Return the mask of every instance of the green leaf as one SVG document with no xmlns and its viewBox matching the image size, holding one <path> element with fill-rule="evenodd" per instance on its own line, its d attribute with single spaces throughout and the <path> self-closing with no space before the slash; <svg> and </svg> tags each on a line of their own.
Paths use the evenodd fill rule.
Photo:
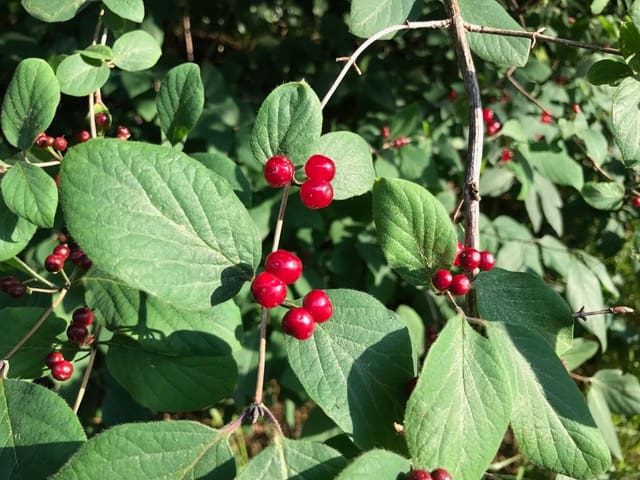
<svg viewBox="0 0 640 480">
<path fill-rule="evenodd" d="M 58 189 L 53 179 L 41 168 L 19 160 L 4 176 L 1 183 L 2 196 L 8 208 L 16 214 L 41 227 L 48 228 L 53 227 L 58 201 Z"/>
<path fill-rule="evenodd" d="M 145 10 L 143 0 L 103 0 L 104 5 L 112 12 L 118 16 L 136 23 L 140 23 L 144 20 Z"/>
<path fill-rule="evenodd" d="M 372 189 L 376 177 L 369 144 L 357 134 L 345 132 L 334 132 L 321 136 L 315 153 L 324 155 L 332 159 L 336 166 L 336 175 L 332 183 L 335 200 L 341 200 L 364 194 Z"/>
<path fill-rule="evenodd" d="M 544 150 L 531 150 L 520 148 L 521 152 L 535 169 L 555 184 L 572 186 L 580 191 L 584 183 L 584 178 L 582 168 L 579 163 L 570 157 L 564 150 L 554 151 L 546 149 Z"/>
<path fill-rule="evenodd" d="M 42 376 L 45 372 L 44 358 L 52 351 L 52 345 L 58 335 L 64 332 L 67 326 L 66 322 L 60 318 L 50 315 L 43 324 L 11 358 L 9 376 L 16 378 L 36 378 Z M 10 307 L 0 310 L 0 316 L 3 322 L 3 333 L 0 337 L 0 354 L 5 355 L 26 335 L 46 310 L 40 308 L 24 307 Z"/>
<path fill-rule="evenodd" d="M 600 210 L 617 210 L 621 208 L 623 204 L 625 196 L 625 190 L 624 185 L 616 182 L 586 182 L 582 189 L 581 194 L 585 201 L 591 206 Z"/>
<path fill-rule="evenodd" d="M 259 234 L 253 221 L 226 181 L 196 161 L 174 149 L 136 142 L 125 142 L 115 139 L 95 139 L 69 149 L 61 168 L 60 183 L 65 219 L 70 232 L 99 268 L 131 287 L 145 291 L 179 308 L 200 309 L 227 300 L 237 293 L 244 282 L 252 278 L 254 269 L 260 261 L 261 247 Z"/>
<path fill-rule="evenodd" d="M 174 479 L 232 479 L 235 474 L 235 465 L 232 452 L 224 434 L 199 423 L 187 421 L 172 421 L 123 424 L 109 429 L 95 436 L 81 448 L 51 480 L 120 480 L 124 478 L 143 478 L 147 480 Z"/>
<path fill-rule="evenodd" d="M 231 159 L 225 155 L 219 152 L 208 152 L 206 153 L 191 153 L 190 156 L 221 176 L 230 184 L 238 197 L 247 208 L 251 207 L 252 203 L 252 191 L 251 186 L 241 167 Z"/>
<path fill-rule="evenodd" d="M 488 272 L 482 272 L 473 283 L 478 295 L 477 302 L 483 319 L 508 325 L 520 326 L 540 336 L 560 355 L 571 346 L 573 335 L 573 319 L 571 311 L 566 303 L 555 290 L 550 287 L 538 276 L 526 273 L 510 272 L 499 268 L 495 268 Z"/>
<path fill-rule="evenodd" d="M 208 352 L 186 352 L 179 355 L 162 351 L 162 346 L 150 345 L 150 341 L 138 342 L 125 335 L 115 334 L 111 340 L 109 351 L 106 360 L 107 367 L 113 376 L 131 395 L 138 403 L 152 410 L 173 412 L 199 410 L 212 407 L 216 403 L 234 392 L 237 380 L 237 368 L 234 360 L 230 353 Z M 183 335 L 182 344 L 186 343 Z M 197 342 L 192 338 L 191 343 Z"/>
<path fill-rule="evenodd" d="M 620 26 L 620 35 L 619 40 L 621 53 L 628 63 L 632 70 L 637 71 L 640 66 L 640 62 L 638 55 L 640 52 L 640 32 L 636 26 L 631 22 L 623 22 Z"/>
<path fill-rule="evenodd" d="M 562 358 L 566 363 L 566 367 L 568 371 L 573 371 L 596 354 L 599 349 L 599 342 L 579 337 L 574 339 L 570 348 L 562 354 Z"/>
<path fill-rule="evenodd" d="M 394 479 L 401 478 L 401 474 L 407 474 L 411 469 L 411 465 L 407 459 L 389 451 L 378 449 L 372 449 L 359 456 L 346 468 L 336 477 L 336 480 L 360 480 L 377 478 L 380 479 Z"/>
<path fill-rule="evenodd" d="M 396 310 L 397 315 L 404 320 L 408 327 L 411 338 L 413 351 L 419 354 L 425 351 L 426 341 L 426 330 L 424 322 L 418 313 L 412 308 L 406 305 L 400 305 Z"/>
<path fill-rule="evenodd" d="M 116 40 L 113 46 L 113 61 L 116 66 L 126 71 L 139 71 L 148 69 L 154 66 L 162 54 L 162 50 L 153 36 L 142 30 L 134 30 L 123 35 Z"/>
<path fill-rule="evenodd" d="M 74 18 L 83 8 L 89 4 L 92 0 L 22 0 L 22 5 L 29 14 L 39 20 L 46 22 L 63 22 Z"/>
<path fill-rule="evenodd" d="M 4 96 L 0 118 L 1 127 L 7 141 L 12 145 L 20 149 L 25 150 L 33 144 L 38 135 L 46 130 L 50 125 L 53 119 L 60 100 L 60 89 L 54 73 L 50 66 L 44 60 L 33 58 L 22 60 L 15 71 Z"/>
<path fill-rule="evenodd" d="M 87 440 L 78 418 L 59 395 L 39 385 L 19 380 L 0 380 L 0 477 L 9 480 L 28 480 L 45 478 L 57 471 L 78 448 Z"/>
<path fill-rule="evenodd" d="M 595 15 L 599 15 L 604 9 L 609 2 L 609 0 L 592 0 L 590 10 L 591 8 L 591 13 Z"/>
<path fill-rule="evenodd" d="M 416 0 L 353 0 L 351 4 L 349 25 L 351 33 L 361 38 L 367 38 L 384 29 L 393 25 L 404 23 L 408 18 L 415 4 L 423 2 Z"/>
<path fill-rule="evenodd" d="M 453 478 L 464 480 L 481 478 L 497 452 L 509 423 L 511 408 L 510 390 L 499 355 L 488 341 L 470 327 L 464 318 L 456 317 L 449 320 L 436 341 L 431 347 L 414 391 L 408 401 L 404 424 L 409 449 L 415 467 L 428 469 L 446 468 Z"/>
<path fill-rule="evenodd" d="M 373 215 L 379 243 L 389 264 L 406 280 L 415 285 L 430 285 L 432 274 L 440 268 L 450 268 L 456 251 L 457 237 L 448 215 L 441 203 L 430 193 L 419 185 L 405 180 L 380 178 L 374 183 L 373 196 Z"/>
<path fill-rule="evenodd" d="M 629 10 L 629 13 L 636 27 L 640 29 L 640 1 L 638 0 L 634 0 Z"/>
<path fill-rule="evenodd" d="M 592 159 L 596 164 L 601 165 L 609 157 L 608 144 L 607 140 L 601 132 L 593 128 L 579 129 L 575 133 L 578 138 L 584 142 L 590 159 Z"/>
<path fill-rule="evenodd" d="M 623 457 L 622 451 L 612 419 L 612 415 L 602 392 L 597 387 L 593 387 L 589 392 L 587 399 L 588 408 L 605 440 L 612 454 L 621 460 Z"/>
<path fill-rule="evenodd" d="M 80 55 L 90 60 L 105 61 L 109 61 L 113 58 L 113 53 L 110 47 L 103 45 L 98 44 L 96 45 L 92 45 L 83 50 L 75 51 Z"/>
<path fill-rule="evenodd" d="M 62 92 L 68 95 L 80 97 L 88 95 L 100 88 L 106 83 L 110 75 L 110 70 L 106 63 L 98 60 L 94 60 L 87 58 L 79 53 L 68 56 L 59 64 L 56 73 L 57 78 L 60 83 L 60 87 Z"/>
<path fill-rule="evenodd" d="M 566 278 L 568 274 L 568 269 L 571 257 L 566 245 L 556 238 L 546 234 L 539 242 L 541 249 L 543 261 L 546 267 L 554 270 L 564 278 Z"/>
<path fill-rule="evenodd" d="M 330 321 L 316 325 L 313 337 L 303 342 L 287 336 L 286 343 L 289 364 L 309 395 L 336 424 L 348 434 L 359 448 L 364 449 L 379 446 L 396 450 L 401 449 L 403 441 L 394 431 L 393 423 L 402 421 L 405 400 L 404 393 L 404 384 L 414 376 L 415 357 L 411 350 L 411 340 L 405 323 L 370 295 L 350 290 L 328 290 L 335 311 Z"/>
<path fill-rule="evenodd" d="M 622 153 L 623 159 L 627 167 L 632 168 L 640 163 L 640 83 L 636 77 L 624 79 L 614 92 L 613 98 L 612 115 L 613 131 L 616 142 Z"/>
<path fill-rule="evenodd" d="M 481 196 L 497 197 L 510 190 L 514 182 L 514 174 L 510 171 L 504 168 L 493 168 L 489 167 L 489 168 L 484 169 L 480 181 L 480 192 Z"/>
<path fill-rule="evenodd" d="M 604 289 L 616 297 L 621 296 L 613 281 L 604 263 L 598 258 L 580 250 L 579 257 L 583 262 L 595 275 Z"/>
<path fill-rule="evenodd" d="M 483 59 L 501 66 L 511 67 L 515 66 L 522 67 L 527 63 L 530 47 L 530 40 L 522 38 L 513 38 L 504 36 L 473 33 L 468 33 L 469 45 L 473 52 Z M 462 16 L 466 22 L 478 25 L 511 30 L 524 31 L 520 25 L 508 14 L 500 4 L 493 0 L 460 0 L 459 3 Z"/>
<path fill-rule="evenodd" d="M 0 261 L 4 261 L 13 257 L 24 249 L 33 236 L 37 229 L 37 226 L 23 218 L 16 215 L 9 209 L 4 200 L 2 195 L 0 195 Z"/>
<path fill-rule="evenodd" d="M 170 70 L 163 79 L 156 101 L 159 119 L 162 130 L 173 145 L 185 141 L 188 133 L 196 123 L 202 112 L 204 103 L 204 87 L 201 79 L 198 65 L 191 63 L 185 63 Z"/>
<path fill-rule="evenodd" d="M 291 440 L 277 436 L 271 445 L 252 459 L 244 470 L 238 475 L 237 480 L 286 480 L 294 478 L 309 480 L 323 480 L 334 478 L 346 466 L 346 460 L 339 452 L 323 444 L 300 440 Z"/>
<path fill-rule="evenodd" d="M 597 372 L 592 378 L 591 385 L 593 389 L 598 389 L 604 397 L 609 407 L 612 412 L 630 417 L 640 414 L 640 383 L 637 377 L 629 373 L 624 373 L 618 369 L 604 369 Z"/>
<path fill-rule="evenodd" d="M 614 84 L 625 78 L 633 75 L 633 70 L 625 63 L 620 61 L 609 59 L 604 59 L 592 64 L 587 73 L 587 78 L 589 82 L 595 85 Z"/>
<path fill-rule="evenodd" d="M 534 182 L 535 190 L 540 202 L 544 216 L 547 221 L 558 235 L 563 235 L 563 228 L 564 223 L 561 210 L 563 205 L 562 198 L 556 187 L 550 180 L 536 172 L 534 174 Z"/>
<path fill-rule="evenodd" d="M 322 112 L 319 100 L 314 91 L 304 82 L 292 82 L 280 86 L 270 93 L 261 105 L 257 115 L 250 142 L 252 152 L 256 159 L 263 164 L 271 157 L 277 154 L 287 155 L 296 165 L 302 165 L 313 152 L 320 138 L 322 126 Z"/>
</svg>

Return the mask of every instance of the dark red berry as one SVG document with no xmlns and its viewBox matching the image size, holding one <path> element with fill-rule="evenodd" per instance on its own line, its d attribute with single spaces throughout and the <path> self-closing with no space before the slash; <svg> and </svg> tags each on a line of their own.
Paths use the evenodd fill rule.
<svg viewBox="0 0 640 480">
<path fill-rule="evenodd" d="M 66 360 L 62 360 L 54 365 L 51 369 L 51 373 L 54 378 L 59 381 L 65 381 L 69 379 L 72 375 L 74 370 L 73 364 Z"/>
<path fill-rule="evenodd" d="M 501 154 L 501 158 L 503 162 L 507 162 L 512 160 L 514 157 L 514 153 L 511 149 L 506 148 L 502 150 Z"/>
<path fill-rule="evenodd" d="M 457 248 L 453 263 L 453 266 L 458 266 L 460 265 L 459 261 L 459 257 L 463 250 L 464 250 L 464 246 L 461 242 L 457 242 Z"/>
<path fill-rule="evenodd" d="M 559 75 L 559 76 L 555 78 L 555 83 L 559 85 L 563 85 L 568 83 L 570 80 L 570 78 L 564 75 Z M 573 17 L 568 17 L 571 18 Z"/>
<path fill-rule="evenodd" d="M 126 127 L 121 125 L 117 127 L 117 138 L 124 140 L 127 140 L 131 135 L 130 130 Z"/>
<path fill-rule="evenodd" d="M 328 181 L 313 179 L 310 178 L 303 183 L 300 189 L 300 195 L 302 203 L 309 208 L 314 209 L 320 209 L 328 206 L 332 202 L 334 193 L 331 185 Z"/>
<path fill-rule="evenodd" d="M 442 291 L 447 290 L 451 284 L 453 277 L 452 273 L 448 270 L 442 269 L 436 272 L 433 277 L 432 280 L 434 286 L 437 290 Z"/>
<path fill-rule="evenodd" d="M 62 245 L 59 245 L 54 248 L 52 253 L 59 256 L 63 257 L 65 260 L 70 257 L 69 256 L 71 251 L 69 247 L 65 244 L 60 244 Z"/>
<path fill-rule="evenodd" d="M 501 124 L 500 122 L 496 120 L 491 120 L 487 125 L 487 131 L 490 136 L 495 135 L 501 128 Z"/>
<path fill-rule="evenodd" d="M 291 182 L 293 178 L 295 169 L 293 164 L 289 158 L 283 155 L 275 155 L 267 161 L 264 167 L 264 176 L 268 184 L 273 187 L 283 187 Z"/>
<path fill-rule="evenodd" d="M 335 163 L 329 158 L 323 155 L 317 154 L 310 157 L 307 161 L 304 168 L 306 174 L 310 179 L 323 180 L 330 182 L 335 176 Z"/>
<path fill-rule="evenodd" d="M 546 111 L 541 114 L 541 120 L 542 122 L 547 124 L 552 122 L 553 120 L 553 119 L 552 115 L 548 112 L 547 113 Z"/>
<path fill-rule="evenodd" d="M 465 295 L 470 289 L 471 283 L 468 277 L 463 274 L 453 276 L 452 283 L 449 289 L 453 295 Z"/>
<path fill-rule="evenodd" d="M 12 297 L 15 298 L 19 298 L 23 296 L 26 292 L 27 288 L 25 284 L 21 282 L 8 286 L 6 293 Z"/>
<path fill-rule="evenodd" d="M 479 251 L 473 248 L 466 248 L 459 254 L 459 262 L 461 267 L 465 270 L 471 271 L 479 267 L 481 260 L 481 255 Z"/>
<path fill-rule="evenodd" d="M 432 480 L 432 478 L 428 471 L 422 470 L 413 470 L 407 474 L 406 479 L 409 480 Z"/>
<path fill-rule="evenodd" d="M 54 139 L 53 146 L 57 151 L 63 152 L 67 149 L 68 143 L 65 137 L 61 136 L 62 137 L 57 137 Z"/>
<path fill-rule="evenodd" d="M 267 272 L 260 272 L 254 279 L 251 285 L 251 291 L 257 303 L 266 308 L 273 308 L 279 305 L 285 300 L 287 291 L 286 288 L 286 284 L 280 279 L 271 273 Z"/>
<path fill-rule="evenodd" d="M 634 196 L 632 199 L 632 203 L 634 207 L 639 208 L 640 208 L 640 196 Z"/>
<path fill-rule="evenodd" d="M 286 284 L 291 284 L 298 280 L 302 272 L 302 261 L 294 254 L 285 250 L 277 250 L 268 255 L 265 260 L 265 270 L 279 278 Z"/>
<path fill-rule="evenodd" d="M 62 353 L 58 351 L 53 351 L 48 354 L 45 359 L 45 364 L 48 368 L 52 369 L 54 365 L 62 361 L 64 361 L 64 357 Z"/>
<path fill-rule="evenodd" d="M 381 135 L 383 139 L 388 139 L 390 135 L 390 128 L 387 126 L 383 126 L 381 129 Z"/>
<path fill-rule="evenodd" d="M 456 101 L 459 95 L 458 92 L 454 90 L 450 90 L 448 94 L 448 100 L 451 102 Z"/>
<path fill-rule="evenodd" d="M 487 251 L 480 252 L 481 260 L 479 266 L 480 270 L 484 271 L 488 271 L 492 269 L 495 265 L 496 261 L 494 256 L 491 252 Z"/>
<path fill-rule="evenodd" d="M 94 314 L 92 310 L 86 307 L 82 307 L 75 310 L 72 315 L 72 323 L 77 325 L 81 325 L 87 327 L 93 323 L 94 319 Z"/>
<path fill-rule="evenodd" d="M 412 393 L 413 392 L 418 381 L 418 377 L 416 376 L 409 380 L 405 385 L 405 392 L 407 397 L 409 397 Z"/>
<path fill-rule="evenodd" d="M 74 323 L 71 323 L 68 327 L 66 331 L 67 336 L 70 341 L 79 345 L 83 344 L 89 335 L 88 330 L 86 326 Z"/>
<path fill-rule="evenodd" d="M 83 254 L 79 259 L 77 263 L 77 266 L 81 268 L 81 269 L 88 270 L 93 264 L 92 260 L 85 254 Z"/>
<path fill-rule="evenodd" d="M 44 263 L 44 266 L 46 270 L 52 273 L 57 273 L 63 269 L 64 265 L 65 258 L 59 255 L 53 254 L 47 256 Z"/>
<path fill-rule="evenodd" d="M 55 174 L 54 177 L 54 181 L 57 187 L 59 188 L 60 184 L 60 178 L 59 174 Z"/>
<path fill-rule="evenodd" d="M 74 264 L 78 265 L 81 259 L 85 254 L 83 250 L 79 248 L 71 248 L 69 259 Z"/>
<path fill-rule="evenodd" d="M 580 104 L 574 103 L 571 107 L 572 111 L 577 114 L 580 113 L 581 109 L 579 105 Z"/>
<path fill-rule="evenodd" d="M 482 110 L 483 120 L 486 123 L 490 123 L 494 118 L 494 111 L 488 108 L 486 108 Z"/>
<path fill-rule="evenodd" d="M 95 114 L 95 121 L 96 125 L 100 128 L 105 128 L 109 126 L 110 120 L 108 115 L 104 112 L 99 112 Z"/>
<path fill-rule="evenodd" d="M 81 130 L 76 133 L 75 138 L 78 143 L 82 143 L 88 141 L 91 137 L 91 135 L 89 131 L 85 130 Z"/>
<path fill-rule="evenodd" d="M 436 327 L 432 326 L 434 325 L 430 325 L 427 327 L 426 334 L 427 343 L 432 344 L 437 340 L 439 333 Z"/>
<path fill-rule="evenodd" d="M 319 289 L 315 289 L 307 293 L 303 299 L 303 306 L 312 316 L 315 322 L 320 323 L 324 322 L 330 319 L 333 313 L 332 303 L 325 291 Z"/>
<path fill-rule="evenodd" d="M 411 143 L 411 139 L 407 137 L 399 137 L 393 141 L 393 146 L 397 148 L 400 148 L 407 145 Z"/>
<path fill-rule="evenodd" d="M 43 148 L 49 147 L 53 145 L 55 140 L 54 138 L 43 133 L 37 137 L 37 138 L 35 142 L 36 146 Z"/>
<path fill-rule="evenodd" d="M 314 320 L 311 314 L 304 308 L 297 307 L 290 310 L 285 314 L 282 320 L 282 328 L 285 333 L 299 340 L 305 340 L 311 337 L 315 326 Z"/>
<path fill-rule="evenodd" d="M 442 468 L 437 468 L 439 469 L 434 470 L 430 473 L 432 480 L 452 480 L 452 478 L 448 471 Z"/>
<path fill-rule="evenodd" d="M 11 286 L 21 283 L 16 277 L 12 276 L 6 276 L 8 277 L 3 277 L 0 281 L 0 290 L 1 290 L 6 293 Z"/>
</svg>

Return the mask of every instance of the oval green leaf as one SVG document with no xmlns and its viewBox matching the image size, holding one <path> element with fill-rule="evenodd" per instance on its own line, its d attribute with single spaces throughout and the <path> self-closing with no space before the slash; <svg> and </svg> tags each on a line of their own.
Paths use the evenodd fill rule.
<svg viewBox="0 0 640 480">
<path fill-rule="evenodd" d="M 633 75 L 633 70 L 625 63 L 620 61 L 609 59 L 604 59 L 592 64 L 587 72 L 587 78 L 590 83 L 597 85 L 614 84 L 625 78 Z"/>
<path fill-rule="evenodd" d="M 200 309 L 225 301 L 235 295 L 244 282 L 252 278 L 254 269 L 260 261 L 261 245 L 257 227 L 226 181 L 196 161 L 174 149 L 136 142 L 125 142 L 115 139 L 96 139 L 69 149 L 61 168 L 60 182 L 64 216 L 70 232 L 99 268 L 131 287 L 145 291 L 179 308 Z"/>
<path fill-rule="evenodd" d="M 351 3 L 349 25 L 351 33 L 361 38 L 367 38 L 386 28 L 396 24 L 401 24 L 406 21 L 414 6 L 417 2 L 421 5 L 422 1 L 416 0 L 353 0 Z"/>
<path fill-rule="evenodd" d="M 93 0 L 22 0 L 22 5 L 29 14 L 39 20 L 46 22 L 63 22 L 73 18 L 86 6 Z"/>
<path fill-rule="evenodd" d="M 258 112 L 250 141 L 251 150 L 256 159 L 263 164 L 271 157 L 277 154 L 287 155 L 296 165 L 302 165 L 312 153 L 317 144 L 321 134 L 322 124 L 322 112 L 319 99 L 309 85 L 304 82 L 291 82 L 278 87 L 268 95 L 262 104 Z"/>
<path fill-rule="evenodd" d="M 103 61 L 109 61 L 112 59 L 113 55 L 111 48 L 105 45 L 92 45 L 83 50 L 75 52 L 78 53 L 82 56 L 92 60 Z"/>
<path fill-rule="evenodd" d="M 640 383 L 638 379 L 635 375 L 628 373 L 624 373 L 618 369 L 604 369 L 597 372 L 592 378 L 592 388 L 596 388 L 601 391 L 609 407 L 612 412 L 630 417 L 640 414 Z"/>
<path fill-rule="evenodd" d="M 587 182 L 583 187 L 581 193 L 585 201 L 591 206 L 600 210 L 617 210 L 623 206 L 625 195 L 625 190 L 624 185 L 616 182 Z"/>
<path fill-rule="evenodd" d="M 365 449 L 378 445 L 395 450 L 402 450 L 403 440 L 394 432 L 393 423 L 402 421 L 405 400 L 404 385 L 414 374 L 415 357 L 412 353 L 411 340 L 406 324 L 374 298 L 366 294 L 350 290 L 328 290 L 335 311 L 330 321 L 316 325 L 313 336 L 303 342 L 287 336 L 286 343 L 289 364 L 309 395 L 333 421 L 347 433 L 358 447 Z"/>
<path fill-rule="evenodd" d="M 41 168 L 19 160 L 5 175 L 0 185 L 3 199 L 10 210 L 19 216 L 40 227 L 49 228 L 53 227 L 58 201 L 58 189 L 53 179 Z"/>
<path fill-rule="evenodd" d="M 148 69 L 154 66 L 162 54 L 162 50 L 153 36 L 142 30 L 136 30 L 124 34 L 116 40 L 113 46 L 113 63 L 124 71 L 139 71 Z"/>
<path fill-rule="evenodd" d="M 373 215 L 379 243 L 389 264 L 406 280 L 415 285 L 430 285 L 432 274 L 439 269 L 451 267 L 457 246 L 456 234 L 446 210 L 434 196 L 421 186 L 405 180 L 380 178 L 375 182 L 373 192 Z"/>
<path fill-rule="evenodd" d="M 49 65 L 43 59 L 29 58 L 20 62 L 10 82 L 4 97 L 0 119 L 2 130 L 7 141 L 12 145 L 20 149 L 25 150 L 33 144 L 38 135 L 46 130 L 50 125 L 53 119 L 60 100 L 60 88 L 53 71 Z"/>
<path fill-rule="evenodd" d="M 2 195 L 0 195 L 0 261 L 8 260 L 23 250 L 29 242 L 37 230 L 37 226 L 23 218 L 16 215 L 10 210 L 6 204 Z"/>
<path fill-rule="evenodd" d="M 202 82 L 198 65 L 191 63 L 185 63 L 170 70 L 163 79 L 156 101 L 159 119 L 162 130 L 173 145 L 185 141 L 188 133 L 196 123 L 202 112 L 204 104 L 204 87 Z"/>
<path fill-rule="evenodd" d="M 612 115 L 613 131 L 616 142 L 622 153 L 623 159 L 627 167 L 631 168 L 640 164 L 640 82 L 636 77 L 624 79 L 614 92 L 613 98 Z"/>
<path fill-rule="evenodd" d="M 372 479 L 376 478 L 383 479 L 393 479 L 404 478 L 404 474 L 408 473 L 411 469 L 411 465 L 407 459 L 389 451 L 377 449 L 373 449 L 365 453 L 357 458 L 335 478 L 338 480 L 363 480 L 368 478 Z"/>
<path fill-rule="evenodd" d="M 62 92 L 68 95 L 80 97 L 88 95 L 102 87 L 108 81 L 110 74 L 110 69 L 104 62 L 84 57 L 81 53 L 77 53 L 68 56 L 59 64 L 56 73 Z"/>
<path fill-rule="evenodd" d="M 563 353 L 561 358 L 566 364 L 567 371 L 573 371 L 596 354 L 599 349 L 599 343 L 589 339 L 579 337 L 574 339 L 571 348 Z"/>
<path fill-rule="evenodd" d="M 223 479 L 233 479 L 235 474 L 235 463 L 226 436 L 215 430 L 195 422 L 185 421 L 172 421 L 123 424 L 113 427 L 94 437 L 81 448 L 51 480 L 120 480 L 126 478 L 138 478 L 148 480 L 196 478 L 204 480 Z"/>
<path fill-rule="evenodd" d="M 103 0 L 104 5 L 112 12 L 120 17 L 136 23 L 141 23 L 144 19 L 145 9 L 143 0 Z"/>
<path fill-rule="evenodd" d="M 520 151 L 527 160 L 543 175 L 555 184 L 571 186 L 580 191 L 584 183 L 584 175 L 581 165 L 575 160 L 568 155 L 564 149 L 556 151 L 547 149 L 537 150 L 532 150 L 521 148 Z"/>
</svg>

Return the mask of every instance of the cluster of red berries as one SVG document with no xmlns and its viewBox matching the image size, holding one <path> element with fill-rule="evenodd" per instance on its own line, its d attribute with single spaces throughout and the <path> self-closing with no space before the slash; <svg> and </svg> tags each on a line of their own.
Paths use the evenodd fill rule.
<svg viewBox="0 0 640 480">
<path fill-rule="evenodd" d="M 478 268 L 483 271 L 491 270 L 495 265 L 495 257 L 490 251 L 479 251 L 473 248 L 466 248 L 458 241 L 457 252 L 454 261 L 453 266 L 459 266 L 464 270 L 470 272 Z M 467 294 L 471 286 L 471 282 L 468 276 L 464 274 L 458 274 L 454 275 L 450 270 L 442 269 L 436 272 L 432 278 L 432 282 L 435 288 L 442 292 L 447 290 L 456 295 L 463 295 Z"/>
<path fill-rule="evenodd" d="M 51 371 L 53 378 L 59 381 L 66 381 L 72 376 L 74 369 L 73 363 L 67 360 L 65 360 L 63 354 L 59 351 L 53 351 L 48 354 L 45 359 L 45 364 Z"/>
<path fill-rule="evenodd" d="M 302 263 L 298 256 L 286 250 L 276 250 L 268 255 L 265 260 L 265 271 L 257 274 L 251 285 L 251 291 L 257 303 L 266 308 L 273 308 L 283 303 L 286 298 L 287 286 L 298 280 L 302 272 Z M 282 320 L 282 327 L 284 332 L 300 340 L 308 339 L 312 334 L 316 323 L 326 322 L 332 316 L 333 310 L 332 304 L 326 293 L 322 290 L 312 290 L 303 298 L 302 307 L 291 308 L 284 316 Z"/>
<path fill-rule="evenodd" d="M 6 293 L 10 296 L 14 298 L 20 298 L 26 293 L 27 289 L 26 285 L 20 280 L 13 276 L 7 276 L 0 279 L 0 290 Z"/>
<path fill-rule="evenodd" d="M 75 310 L 72 315 L 72 321 L 66 331 L 67 336 L 70 341 L 80 346 L 85 346 L 91 344 L 94 338 L 89 332 L 88 326 L 89 328 L 94 320 L 94 315 L 92 310 L 86 307 L 82 307 Z"/>
<path fill-rule="evenodd" d="M 335 164 L 331 159 L 323 155 L 317 154 L 311 156 L 306 162 L 304 168 L 307 178 L 300 186 L 300 197 L 303 204 L 312 209 L 318 209 L 326 207 L 332 202 L 334 194 L 331 182 L 335 176 Z M 273 187 L 283 187 L 291 183 L 294 179 L 295 168 L 291 160 L 283 155 L 275 155 L 266 162 L 263 173 L 267 183 Z"/>
<path fill-rule="evenodd" d="M 59 152 L 63 152 L 67 149 L 68 143 L 64 136 L 54 137 L 50 136 L 45 133 L 41 133 L 34 142 L 37 147 L 41 148 L 45 148 L 52 147 Z"/>
<path fill-rule="evenodd" d="M 500 122 L 495 118 L 495 112 L 489 108 L 485 108 L 482 112 L 483 116 L 483 120 L 486 124 L 487 132 L 490 136 L 494 135 L 500 130 L 502 126 Z"/>
<path fill-rule="evenodd" d="M 396 148 L 400 148 L 407 145 L 411 143 L 411 139 L 407 137 L 398 137 L 391 142 L 391 144 L 385 144 L 388 146 L 392 146 Z M 381 129 L 381 134 L 382 138 L 386 140 L 389 139 L 391 133 L 389 126 L 383 126 Z"/>
<path fill-rule="evenodd" d="M 83 269 L 89 269 L 92 265 L 91 259 L 86 255 L 82 249 L 75 245 L 71 249 L 66 243 L 62 243 L 55 247 L 50 255 L 46 257 L 44 264 L 45 269 L 51 273 L 59 273 L 64 267 L 64 262 L 68 259 L 75 265 Z"/>
<path fill-rule="evenodd" d="M 423 470 L 413 470 L 407 474 L 406 479 L 409 480 L 452 480 L 450 473 L 446 470 L 442 468 L 439 468 L 430 472 Z"/>
</svg>

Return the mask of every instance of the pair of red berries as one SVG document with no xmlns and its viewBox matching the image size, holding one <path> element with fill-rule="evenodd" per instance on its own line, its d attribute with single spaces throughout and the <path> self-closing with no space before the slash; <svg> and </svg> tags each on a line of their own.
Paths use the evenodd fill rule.
<svg viewBox="0 0 640 480">
<path fill-rule="evenodd" d="M 68 143 L 64 136 L 56 137 L 52 137 L 45 134 L 47 133 L 41 133 L 35 141 L 35 145 L 40 148 L 45 148 L 53 146 L 57 151 L 63 152 L 67 149 Z"/>
<path fill-rule="evenodd" d="M 303 299 L 302 307 L 295 307 L 289 310 L 284 316 L 282 320 L 282 328 L 285 333 L 299 340 L 306 340 L 312 336 L 316 323 L 321 323 L 330 319 L 333 313 L 333 308 L 332 303 L 327 294 L 323 290 L 315 289 L 307 293 Z"/>
<path fill-rule="evenodd" d="M 300 197 L 303 204 L 309 208 L 314 209 L 326 208 L 332 201 L 334 194 L 331 182 L 335 176 L 335 163 L 329 158 L 323 155 L 316 154 L 311 156 L 306 162 L 304 168 L 307 178 L 300 186 Z M 291 183 L 294 179 L 295 168 L 291 160 L 283 155 L 275 155 L 266 162 L 263 173 L 267 183 L 273 187 L 283 187 Z"/>
<path fill-rule="evenodd" d="M 478 268 L 483 271 L 491 270 L 495 265 L 495 257 L 490 251 L 479 251 L 473 248 L 466 248 L 458 241 L 457 250 L 453 265 L 462 267 L 466 271 L 472 271 Z M 471 282 L 469 278 L 464 274 L 453 275 L 452 271 L 445 269 L 441 269 L 436 272 L 432 278 L 432 282 L 435 288 L 441 292 L 448 290 L 455 295 L 465 295 L 470 290 Z"/>
<path fill-rule="evenodd" d="M 27 289 L 26 285 L 20 280 L 13 276 L 8 276 L 0 279 L 0 290 L 6 293 L 10 296 L 14 298 L 20 298 L 26 293 Z"/>
<path fill-rule="evenodd" d="M 72 362 L 65 360 L 63 354 L 59 351 L 53 351 L 46 356 L 45 361 L 46 366 L 51 369 L 51 373 L 53 378 L 59 381 L 67 381 L 72 375 L 74 370 L 74 366 Z"/>
<path fill-rule="evenodd" d="M 482 113 L 483 115 L 483 120 L 486 124 L 487 132 L 490 136 L 495 135 L 501 128 L 501 124 L 495 117 L 495 112 L 489 108 L 485 108 Z"/>
<path fill-rule="evenodd" d="M 94 315 L 92 310 L 86 307 L 82 307 L 75 310 L 72 315 L 72 321 L 66 331 L 67 336 L 70 341 L 79 345 L 79 346 L 83 346 L 91 344 L 93 340 L 93 336 L 89 332 L 88 327 L 94 322 Z"/>
<path fill-rule="evenodd" d="M 70 249 L 67 244 L 62 244 L 55 247 L 52 253 L 46 257 L 44 264 L 45 269 L 51 273 L 58 273 L 63 269 L 65 261 L 68 259 L 77 266 L 83 269 L 89 269 L 92 265 L 91 259 L 86 255 L 82 249 L 78 248 Z"/>
<path fill-rule="evenodd" d="M 450 473 L 446 470 L 442 468 L 439 468 L 430 472 L 423 470 L 413 470 L 407 474 L 406 479 L 409 480 L 452 480 Z"/>
</svg>

